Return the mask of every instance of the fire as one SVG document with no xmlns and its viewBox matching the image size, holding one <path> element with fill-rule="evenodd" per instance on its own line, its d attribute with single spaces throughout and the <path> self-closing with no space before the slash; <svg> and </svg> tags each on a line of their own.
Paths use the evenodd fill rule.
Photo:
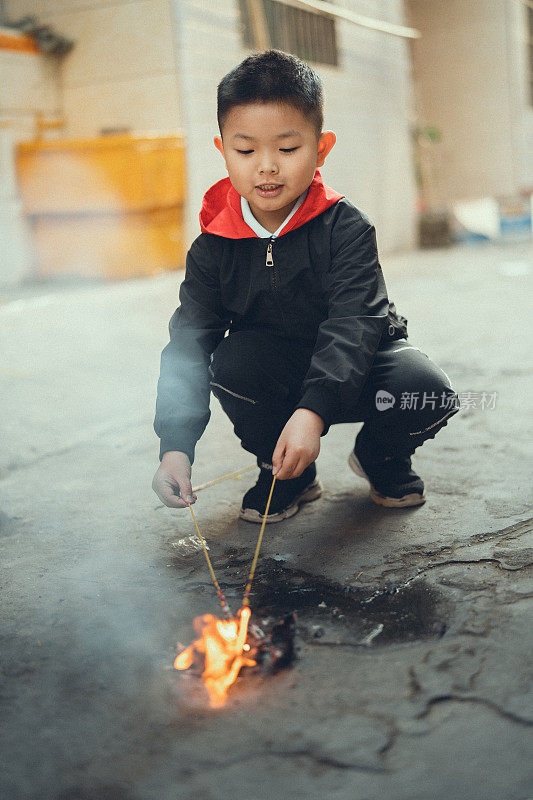
<svg viewBox="0 0 533 800">
<path fill-rule="evenodd" d="M 192 666 L 203 666 L 202 678 L 205 683 L 211 706 L 219 707 L 224 704 L 229 687 L 234 683 L 242 666 L 255 666 L 257 661 L 243 654 L 250 650 L 250 646 L 246 642 L 251 612 L 248 607 L 243 607 L 234 620 L 223 620 L 211 614 L 205 614 L 194 619 L 193 626 L 199 638 L 176 657 L 174 664 L 176 670 L 185 670 Z"/>
</svg>

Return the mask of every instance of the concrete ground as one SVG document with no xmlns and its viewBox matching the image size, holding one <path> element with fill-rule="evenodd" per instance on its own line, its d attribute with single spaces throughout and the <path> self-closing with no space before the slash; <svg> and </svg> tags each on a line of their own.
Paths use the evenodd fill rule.
<svg viewBox="0 0 533 800">
<path fill-rule="evenodd" d="M 352 474 L 346 462 L 358 425 L 335 426 L 324 440 L 318 464 L 325 495 L 287 522 L 267 528 L 252 606 L 260 620 L 299 610 L 299 656 L 293 667 L 278 674 L 244 674 L 231 691 L 226 708 L 214 713 L 201 706 L 195 681 L 171 670 L 177 640 L 189 642 L 193 616 L 218 609 L 188 511 L 163 508 L 150 488 L 159 449 L 152 425 L 160 351 L 167 340 L 167 322 L 177 303 L 179 273 L 113 285 L 49 283 L 0 293 L 0 378 L 4 387 L 0 463 L 0 546 L 2 551 L 0 796 L 13 800 L 228 800 L 235 798 L 304 800 L 529 800 L 533 798 L 531 660 L 532 464 L 530 400 L 532 391 L 532 246 L 512 245 L 417 252 L 382 259 L 390 296 L 409 321 L 410 339 L 442 367 L 463 397 L 463 410 L 415 455 L 414 464 L 426 482 L 428 502 L 418 509 L 387 510 L 371 503 L 365 483 Z M 201 491 L 195 509 L 221 581 L 236 608 L 259 529 L 236 518 L 241 497 L 256 473 Z M 195 485 L 254 461 L 240 446 L 215 400 L 212 419 L 198 447 L 193 474 Z M 481 408 L 482 391 L 493 396 L 493 407 Z"/>
</svg>

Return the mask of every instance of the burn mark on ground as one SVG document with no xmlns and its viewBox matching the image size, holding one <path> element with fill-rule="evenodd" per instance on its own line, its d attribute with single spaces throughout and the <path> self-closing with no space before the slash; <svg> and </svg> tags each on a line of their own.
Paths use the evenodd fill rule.
<svg viewBox="0 0 533 800">
<path fill-rule="evenodd" d="M 381 651 L 385 659 L 384 646 L 410 642 L 414 646 L 403 651 L 407 659 L 410 652 L 417 661 L 404 664 L 405 693 L 389 701 L 386 717 L 389 732 L 379 752 L 378 767 L 383 768 L 399 734 L 422 735 L 431 732 L 449 704 L 472 704 L 496 714 L 508 723 L 531 726 L 531 713 L 526 708 L 527 682 L 522 659 L 511 660 L 509 656 L 518 606 L 529 596 L 528 568 L 531 562 L 532 520 L 528 519 L 500 530 L 475 534 L 466 541 L 435 542 L 403 548 L 374 566 L 361 564 L 345 584 L 293 568 L 292 557 L 281 554 L 260 560 L 250 600 L 255 619 L 268 636 L 274 624 L 291 612 L 297 612 L 298 645 L 322 648 L 321 656 L 327 657 L 327 648 L 346 647 Z M 247 547 L 213 548 L 213 561 L 223 589 L 232 607 L 238 609 L 252 556 Z M 201 557 L 187 575 L 187 591 L 209 594 L 214 590 L 206 578 L 195 584 L 194 578 L 206 572 Z M 384 720 L 382 701 L 374 709 L 371 701 L 364 712 Z"/>
<path fill-rule="evenodd" d="M 276 622 L 293 612 L 297 614 L 298 635 L 307 643 L 316 645 L 369 646 L 442 637 L 446 629 L 446 619 L 449 612 L 448 603 L 435 587 L 431 587 L 421 579 L 406 586 L 389 584 L 378 589 L 343 585 L 326 578 L 288 567 L 284 562 L 265 557 L 257 569 L 252 592 L 251 603 L 255 621 L 268 632 Z M 233 551 L 226 552 L 220 562 L 226 566 L 221 584 L 231 607 L 238 607 L 249 559 Z M 188 583 L 188 590 L 205 592 L 207 584 Z"/>
<path fill-rule="evenodd" d="M 374 591 L 367 589 L 341 585 L 325 578 L 290 569 L 273 560 L 266 559 L 255 580 L 253 606 L 257 615 L 276 617 L 285 609 L 296 612 L 300 633 L 305 640 L 318 644 L 373 645 L 438 637 L 445 631 L 443 600 L 435 590 L 421 581 L 408 587 L 390 585 Z"/>
</svg>

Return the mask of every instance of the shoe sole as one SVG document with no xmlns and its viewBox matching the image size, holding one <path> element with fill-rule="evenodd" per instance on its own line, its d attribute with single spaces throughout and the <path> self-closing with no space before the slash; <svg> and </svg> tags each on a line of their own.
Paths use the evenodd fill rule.
<svg viewBox="0 0 533 800">
<path fill-rule="evenodd" d="M 300 495 L 295 498 L 292 504 L 285 509 L 275 514 L 269 514 L 266 518 L 266 523 L 276 523 L 293 516 L 298 512 L 300 505 L 316 500 L 322 495 L 322 487 L 318 479 L 314 479 L 314 481 L 306 487 Z M 253 523 L 262 523 L 264 515 L 254 509 L 242 508 L 239 513 L 239 517 L 244 520 Z"/>
<path fill-rule="evenodd" d="M 422 495 L 416 492 L 404 495 L 400 498 L 396 498 L 385 495 L 377 491 L 373 486 L 369 477 L 363 469 L 353 451 L 349 455 L 348 462 L 350 467 L 354 473 L 368 481 L 370 485 L 370 495 L 373 502 L 379 505 L 387 507 L 396 508 L 411 507 L 421 505 L 426 502 L 426 497 L 424 493 Z"/>
</svg>

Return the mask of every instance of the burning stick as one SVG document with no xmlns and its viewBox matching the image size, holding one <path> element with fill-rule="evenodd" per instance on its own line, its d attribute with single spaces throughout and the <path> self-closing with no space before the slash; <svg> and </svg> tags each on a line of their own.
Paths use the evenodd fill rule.
<svg viewBox="0 0 533 800">
<path fill-rule="evenodd" d="M 242 666 L 255 666 L 257 662 L 244 653 L 250 652 L 251 646 L 246 642 L 251 611 L 246 607 L 241 609 L 236 620 L 222 620 L 209 613 L 196 618 L 193 623 L 196 632 L 200 637 L 175 658 L 174 667 L 178 670 L 184 670 L 193 667 L 201 671 L 201 676 L 205 683 L 212 708 L 224 705 L 228 688 L 234 683 Z"/>
<path fill-rule="evenodd" d="M 296 615 L 292 613 L 274 625 L 268 637 L 251 620 L 251 612 L 249 607 L 243 607 L 235 620 L 222 620 L 211 614 L 206 614 L 194 619 L 193 626 L 199 638 L 177 656 L 174 663 L 175 669 L 180 670 L 192 669 L 205 683 L 211 707 L 218 708 L 224 705 L 228 690 L 236 680 L 242 667 L 261 666 L 263 670 L 272 673 L 289 665 L 295 656 Z"/>
<path fill-rule="evenodd" d="M 192 506 L 188 504 L 190 510 L 192 515 L 197 532 L 201 542 L 204 553 L 211 576 L 220 601 L 223 610 L 226 617 L 229 619 L 231 618 L 231 611 L 223 594 L 215 574 L 210 560 L 205 541 L 200 531 Z"/>
<path fill-rule="evenodd" d="M 254 576 L 265 527 L 267 517 L 271 501 L 276 480 L 276 476 L 274 474 L 271 486 L 263 518 L 257 543 L 244 595 L 243 602 L 243 606 L 249 606 L 249 597 Z"/>
<path fill-rule="evenodd" d="M 185 670 L 194 667 L 199 671 L 205 683 L 212 707 L 219 707 L 224 704 L 228 688 L 234 683 L 242 666 L 256 666 L 257 662 L 251 655 L 252 645 L 247 641 L 248 635 L 255 641 L 254 650 L 262 658 L 265 649 L 264 636 L 260 630 L 253 625 L 249 635 L 248 627 L 251 615 L 249 604 L 249 597 L 257 563 L 269 508 L 276 480 L 274 475 L 266 506 L 258 539 L 243 599 L 243 605 L 235 619 L 231 619 L 231 612 L 215 575 L 203 536 L 200 531 L 192 506 L 188 504 L 197 530 L 212 579 L 224 612 L 228 618 L 222 620 L 208 613 L 194 619 L 193 625 L 199 637 L 175 659 L 174 666 L 177 670 Z M 274 661 L 279 660 L 279 656 L 275 655 Z"/>
</svg>

